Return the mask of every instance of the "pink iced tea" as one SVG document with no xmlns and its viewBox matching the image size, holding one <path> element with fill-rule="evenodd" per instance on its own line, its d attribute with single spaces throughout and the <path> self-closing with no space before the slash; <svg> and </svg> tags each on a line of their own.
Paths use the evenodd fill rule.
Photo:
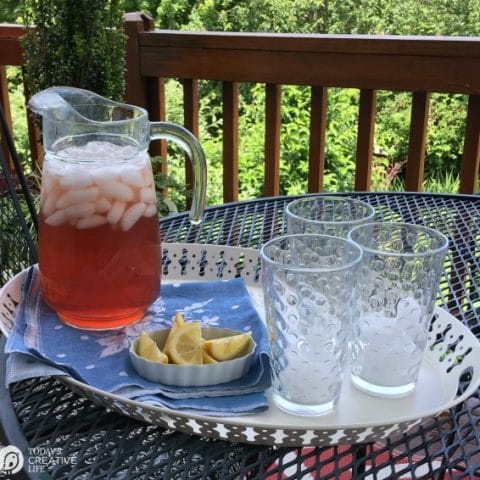
<svg viewBox="0 0 480 480">
<path fill-rule="evenodd" d="M 43 296 L 64 322 L 77 327 L 92 329 L 107 329 L 120 327 L 135 322 L 143 316 L 147 307 L 157 296 L 160 285 L 160 236 L 156 206 L 156 198 L 150 162 L 147 153 L 134 154 L 126 161 L 114 161 L 119 157 L 127 157 L 129 147 L 120 147 L 108 142 L 90 142 L 82 147 L 69 147 L 45 159 L 42 183 L 39 233 L 39 263 Z M 80 159 L 74 162 L 63 160 L 73 158 Z"/>
</svg>

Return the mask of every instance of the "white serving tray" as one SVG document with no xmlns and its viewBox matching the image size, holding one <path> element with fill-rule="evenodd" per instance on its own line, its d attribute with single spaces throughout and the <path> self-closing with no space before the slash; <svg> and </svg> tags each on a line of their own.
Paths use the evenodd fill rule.
<svg viewBox="0 0 480 480">
<path fill-rule="evenodd" d="M 106 407 L 139 420 L 191 434 L 237 442 L 289 446 L 321 446 L 372 442 L 409 429 L 465 400 L 475 392 L 480 383 L 480 344 L 474 335 L 459 321 L 442 309 L 436 308 L 417 387 L 412 394 L 404 398 L 392 399 L 375 398 L 358 391 L 350 383 L 346 373 L 337 412 L 325 416 L 315 417 L 294 416 L 283 412 L 271 402 L 268 410 L 260 414 L 231 417 L 211 417 L 154 406 L 132 400 L 91 387 L 68 376 L 58 377 L 74 391 Z M 221 278 L 232 278 L 239 275 L 243 277 L 256 307 L 263 319 L 264 313 L 258 250 L 203 244 L 164 244 L 162 245 L 164 270 L 161 282 L 204 281 Z M 21 298 L 21 290 L 27 274 L 25 270 L 7 282 L 0 291 L 0 329 L 7 337 L 11 329 L 16 308 Z M 459 393 L 462 375 L 468 371 L 472 378 L 463 393 Z"/>
</svg>

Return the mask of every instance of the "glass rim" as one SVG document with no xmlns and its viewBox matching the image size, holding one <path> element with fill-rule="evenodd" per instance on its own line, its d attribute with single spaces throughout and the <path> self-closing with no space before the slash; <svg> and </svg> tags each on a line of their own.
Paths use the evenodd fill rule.
<svg viewBox="0 0 480 480">
<path fill-rule="evenodd" d="M 357 199 L 348 197 L 320 195 L 316 195 L 312 196 L 309 196 L 296 199 L 288 203 L 285 208 L 285 214 L 293 219 L 300 220 L 306 223 L 313 224 L 342 225 L 349 225 L 361 222 L 367 222 L 373 218 L 375 214 L 375 211 L 373 207 L 367 203 Z M 369 212 L 368 215 L 357 219 L 347 220 L 316 220 L 305 217 L 291 211 L 291 207 L 303 203 L 314 201 L 319 199 L 328 201 L 329 202 L 343 202 L 357 204 L 363 207 L 366 207 Z"/>
<path fill-rule="evenodd" d="M 348 239 L 343 238 L 330 235 L 320 234 L 289 234 L 273 238 L 264 243 L 260 248 L 259 253 L 261 260 L 272 266 L 279 268 L 287 269 L 297 273 L 320 273 L 335 272 L 349 269 L 355 265 L 360 263 L 363 257 L 363 251 L 356 243 Z M 333 239 L 339 243 L 348 245 L 354 248 L 358 253 L 357 257 L 347 263 L 338 266 L 312 267 L 304 267 L 284 264 L 274 260 L 265 253 L 266 248 L 267 248 L 278 242 L 303 237 Z"/>
<path fill-rule="evenodd" d="M 348 239 L 360 247 L 365 252 L 377 255 L 393 257 L 399 257 L 418 258 L 435 255 L 447 250 L 449 245 L 448 237 L 439 231 L 426 226 L 403 222 L 370 222 L 355 227 L 348 232 Z M 441 244 L 437 247 L 425 252 L 403 252 L 383 250 L 366 246 L 352 238 L 354 233 L 362 229 L 370 228 L 373 226 L 383 226 L 389 228 L 403 228 L 405 227 L 414 230 L 420 231 L 428 235 L 429 237 L 438 239 Z"/>
</svg>

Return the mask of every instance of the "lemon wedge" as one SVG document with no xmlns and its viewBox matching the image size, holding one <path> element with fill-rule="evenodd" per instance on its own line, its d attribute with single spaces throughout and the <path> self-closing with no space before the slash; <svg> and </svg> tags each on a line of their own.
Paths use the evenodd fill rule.
<svg viewBox="0 0 480 480">
<path fill-rule="evenodd" d="M 218 338 L 204 341 L 203 346 L 204 350 L 212 357 L 218 361 L 226 361 L 241 356 L 244 352 L 250 341 L 252 333 L 250 331 L 245 333 L 231 336 Z"/>
<path fill-rule="evenodd" d="M 146 332 L 142 332 L 139 338 L 137 348 L 138 355 L 148 360 L 166 364 L 169 361 L 168 356 L 161 352 L 158 346 L 155 342 Z"/>
<path fill-rule="evenodd" d="M 172 325 L 173 326 L 180 326 L 185 324 L 184 318 L 182 313 L 180 312 L 176 312 Z"/>
<path fill-rule="evenodd" d="M 185 324 L 184 318 L 181 312 L 177 312 L 172 322 L 172 327 L 171 325 L 170 331 L 165 342 L 163 349 L 167 354 L 168 356 L 168 350 L 169 352 L 171 342 L 171 338 L 175 331 L 179 328 Z"/>
<path fill-rule="evenodd" d="M 202 356 L 203 364 L 209 364 L 218 363 L 218 361 L 206 352 L 202 342 Z"/>
<path fill-rule="evenodd" d="M 169 334 L 164 350 L 172 362 L 179 365 L 199 365 L 203 364 L 202 353 L 202 335 L 200 322 L 189 322 L 181 325 L 173 325 Z"/>
<path fill-rule="evenodd" d="M 195 365 L 212 364 L 237 358 L 245 354 L 252 335 L 251 331 L 244 333 L 208 340 L 202 338 L 201 321 L 185 322 L 182 312 L 177 312 L 172 321 L 172 325 L 169 331 L 162 351 L 153 339 L 146 332 L 142 332 L 137 343 L 137 354 L 146 359 L 165 364 L 170 363 L 181 365 Z"/>
</svg>

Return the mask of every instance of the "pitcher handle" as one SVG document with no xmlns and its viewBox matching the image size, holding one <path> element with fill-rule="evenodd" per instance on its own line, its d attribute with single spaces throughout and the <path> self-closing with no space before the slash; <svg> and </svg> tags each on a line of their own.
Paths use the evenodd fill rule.
<svg viewBox="0 0 480 480">
<path fill-rule="evenodd" d="M 204 209 L 206 194 L 207 172 L 206 158 L 202 148 L 196 137 L 187 129 L 179 125 L 168 122 L 150 122 L 150 140 L 170 140 L 184 149 L 191 161 L 193 172 L 193 182 L 192 203 L 189 218 L 192 224 L 200 224 Z"/>
</svg>

